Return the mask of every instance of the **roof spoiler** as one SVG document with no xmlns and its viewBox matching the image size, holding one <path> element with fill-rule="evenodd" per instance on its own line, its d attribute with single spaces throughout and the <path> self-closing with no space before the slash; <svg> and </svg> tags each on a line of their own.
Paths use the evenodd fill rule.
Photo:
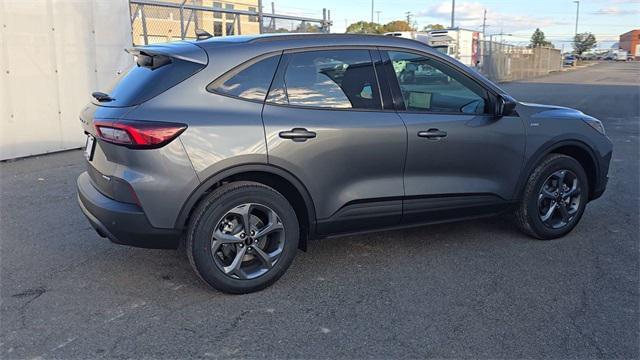
<svg viewBox="0 0 640 360">
<path fill-rule="evenodd" d="M 143 46 L 138 46 L 126 49 L 124 50 L 131 55 L 140 55 L 153 56 L 157 55 L 198 64 L 205 65 L 208 63 L 208 57 L 205 51 L 198 46 L 187 42 L 179 42 L 158 44 Z"/>
</svg>

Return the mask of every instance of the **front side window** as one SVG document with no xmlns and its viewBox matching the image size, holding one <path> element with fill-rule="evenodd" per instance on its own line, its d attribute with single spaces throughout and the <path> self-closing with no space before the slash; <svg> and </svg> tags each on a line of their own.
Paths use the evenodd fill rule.
<svg viewBox="0 0 640 360">
<path fill-rule="evenodd" d="M 482 87 L 467 77 L 445 64 L 441 62 L 413 53 L 389 51 L 388 54 L 398 81 L 404 102 L 407 111 L 418 111 L 456 113 L 481 114 L 485 112 L 486 102 L 486 92 Z"/>
<path fill-rule="evenodd" d="M 274 85 L 268 99 L 269 102 L 299 106 L 322 108 L 362 109 L 381 109 L 380 97 L 373 65 L 370 54 L 368 50 L 323 50 L 289 54 L 290 58 L 283 78 Z"/>
<path fill-rule="evenodd" d="M 280 58 L 280 55 L 274 55 L 258 61 L 246 67 L 241 66 L 239 69 L 229 72 L 207 86 L 208 91 L 237 97 L 248 100 L 264 101 Z"/>
</svg>

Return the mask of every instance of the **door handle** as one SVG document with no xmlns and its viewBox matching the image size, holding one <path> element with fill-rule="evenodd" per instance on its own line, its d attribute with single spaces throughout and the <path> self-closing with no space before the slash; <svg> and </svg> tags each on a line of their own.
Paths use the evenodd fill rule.
<svg viewBox="0 0 640 360">
<path fill-rule="evenodd" d="M 316 133 L 312 131 L 308 131 L 307 129 L 303 128 L 295 128 L 288 131 L 283 131 L 279 133 L 279 137 L 285 139 L 290 139 L 296 142 L 303 142 L 309 139 L 316 137 Z"/>
<path fill-rule="evenodd" d="M 430 129 L 426 131 L 420 131 L 418 132 L 418 136 L 420 137 L 437 140 L 447 136 L 447 132 L 439 130 L 440 129 Z"/>
</svg>

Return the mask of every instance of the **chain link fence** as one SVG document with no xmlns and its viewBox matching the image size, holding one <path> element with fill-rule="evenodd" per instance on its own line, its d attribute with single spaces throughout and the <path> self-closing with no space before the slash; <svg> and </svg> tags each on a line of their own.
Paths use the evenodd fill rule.
<svg viewBox="0 0 640 360">
<path fill-rule="evenodd" d="M 487 41 L 479 41 L 480 57 L 478 67 L 479 71 L 493 81 L 500 82 L 527 79 L 543 76 L 555 71 L 560 71 L 562 67 L 562 56 L 560 50 L 546 47 L 541 47 L 531 48 Z"/>
<path fill-rule="evenodd" d="M 272 13 L 266 13 L 262 12 L 262 0 L 231 1 L 221 2 L 205 0 L 182 0 L 164 1 L 142 0 L 130 0 L 132 35 L 134 45 L 140 45 L 186 39 L 196 39 L 195 29 L 202 29 L 216 36 L 287 32 L 329 32 L 331 24 L 330 13 L 324 8 L 322 18 L 309 18 L 290 15 L 276 14 L 272 3 Z"/>
</svg>

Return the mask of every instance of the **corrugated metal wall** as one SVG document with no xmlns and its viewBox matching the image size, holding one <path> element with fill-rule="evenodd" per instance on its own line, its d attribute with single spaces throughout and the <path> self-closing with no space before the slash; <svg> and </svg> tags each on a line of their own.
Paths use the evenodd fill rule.
<svg viewBox="0 0 640 360">
<path fill-rule="evenodd" d="M 132 59 L 123 50 L 132 45 L 129 6 L 128 0 L 0 0 L 0 160 L 81 147 L 84 139 L 78 118 L 81 107 L 90 101 L 90 93 L 106 86 L 117 74 L 132 65 Z"/>
</svg>

